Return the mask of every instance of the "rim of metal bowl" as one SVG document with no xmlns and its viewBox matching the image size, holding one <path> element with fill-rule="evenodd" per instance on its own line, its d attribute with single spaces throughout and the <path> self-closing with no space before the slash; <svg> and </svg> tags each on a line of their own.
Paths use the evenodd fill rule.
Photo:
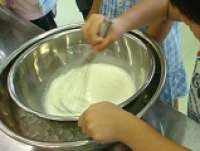
<svg viewBox="0 0 200 151">
<path fill-rule="evenodd" d="M 37 45 L 47 40 L 53 35 L 59 35 L 59 33 L 64 32 L 62 31 L 69 33 L 74 32 L 74 30 L 80 30 L 80 24 L 78 29 L 76 25 L 75 25 L 73 29 L 73 24 L 69 29 L 68 26 L 58 28 L 44 33 L 35 37 L 34 40 L 31 40 L 27 42 L 28 44 L 19 48 L 20 52 L 23 52 L 15 61 L 12 66 L 8 75 L 7 82 L 9 93 L 11 97 L 17 105 L 26 111 L 34 114 L 38 116 L 49 120 L 64 121 L 77 121 L 79 117 L 80 116 L 56 116 L 43 113 L 35 111 L 34 110 L 27 107 L 18 101 L 20 99 L 15 92 L 14 86 L 14 82 L 13 82 L 16 69 L 18 69 L 16 67 L 22 62 L 25 57 L 31 53 L 33 49 L 30 49 Z M 145 82 L 144 83 L 135 94 L 117 106 L 123 107 L 127 105 L 139 96 L 142 92 L 148 85 L 152 79 L 153 76 L 155 72 L 155 59 L 151 51 L 148 51 L 149 54 L 151 58 L 151 70 L 149 70 L 149 72 Z M 128 38 L 133 39 L 133 35 L 128 33 L 123 34 Z"/>
<path fill-rule="evenodd" d="M 124 107 L 136 99 L 145 89 L 149 84 L 151 81 L 154 75 L 156 66 L 155 62 L 155 58 L 152 52 L 150 51 L 148 51 L 149 55 L 150 55 L 152 63 L 151 61 L 151 67 L 149 67 L 153 70 L 149 70 L 149 72 L 146 79 L 144 83 L 135 94 L 117 106 Z M 133 34 L 126 33 L 125 35 L 131 39 L 133 39 Z"/>
</svg>

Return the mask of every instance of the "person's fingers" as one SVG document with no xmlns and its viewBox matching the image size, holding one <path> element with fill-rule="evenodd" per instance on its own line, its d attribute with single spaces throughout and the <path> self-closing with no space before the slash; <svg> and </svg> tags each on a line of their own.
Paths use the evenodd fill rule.
<svg viewBox="0 0 200 151">
<path fill-rule="evenodd" d="M 81 32 L 83 35 L 85 40 L 88 42 L 89 38 L 88 32 L 90 27 L 90 23 L 91 25 L 90 21 L 86 22 L 81 28 Z"/>
<path fill-rule="evenodd" d="M 106 38 L 102 39 L 101 40 L 100 42 L 95 45 L 92 46 L 94 51 L 96 52 L 100 52 L 104 50 L 114 42 L 112 35 L 108 35 Z"/>
<path fill-rule="evenodd" d="M 81 127 L 85 124 L 84 121 L 84 119 L 86 115 L 87 110 L 85 111 L 84 111 L 81 115 L 78 120 L 78 126 Z"/>
<path fill-rule="evenodd" d="M 85 110 L 79 118 L 78 121 L 78 125 L 81 129 L 83 134 L 84 134 L 88 137 L 89 137 L 88 133 L 88 129 L 87 126 L 88 128 L 88 123 L 86 119 L 87 109 L 86 112 Z"/>
<path fill-rule="evenodd" d="M 98 37 L 98 33 L 101 23 L 101 18 L 103 18 L 103 17 L 99 15 L 93 14 L 88 20 L 88 22 L 87 20 L 83 26 L 82 25 L 81 31 L 83 34 L 86 41 L 90 44 L 94 44 L 98 43 L 96 41 L 97 38 L 98 40 L 99 35 Z M 100 17 L 100 21 L 99 19 Z"/>
<path fill-rule="evenodd" d="M 90 29 L 88 34 L 91 40 L 91 44 L 95 45 L 95 44 L 99 43 L 99 40 L 104 37 L 100 37 L 99 34 L 101 27 L 102 24 L 105 18 L 106 17 L 98 15 L 94 15 L 94 16 L 91 17 L 96 17 L 95 19 L 91 20 L 91 29 Z"/>
<path fill-rule="evenodd" d="M 78 125 L 81 129 L 82 133 L 88 137 L 89 137 L 87 133 L 87 125 L 88 124 L 84 123 L 83 118 L 85 117 L 81 116 L 78 121 Z"/>
</svg>

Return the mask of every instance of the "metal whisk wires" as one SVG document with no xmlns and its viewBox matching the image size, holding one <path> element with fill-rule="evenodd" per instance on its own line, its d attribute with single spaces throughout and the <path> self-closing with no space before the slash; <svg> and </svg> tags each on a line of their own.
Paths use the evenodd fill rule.
<svg viewBox="0 0 200 151">
<path fill-rule="evenodd" d="M 66 96 L 64 101 L 60 101 L 60 102 L 64 109 L 69 113 L 75 114 L 82 113 L 88 106 L 88 95 L 87 97 L 88 82 L 90 77 L 90 73 L 92 70 L 92 61 L 95 57 L 97 54 L 93 53 L 93 51 L 89 49 L 88 45 L 86 44 L 82 45 L 80 45 L 78 46 L 81 51 L 85 51 L 86 52 L 82 59 L 74 63 L 70 68 L 72 69 L 70 72 L 71 81 L 69 82 L 67 87 L 66 90 Z M 112 24 L 112 20 L 105 18 L 99 30 L 99 34 L 101 37 L 105 37 L 110 28 L 111 24 Z"/>
</svg>

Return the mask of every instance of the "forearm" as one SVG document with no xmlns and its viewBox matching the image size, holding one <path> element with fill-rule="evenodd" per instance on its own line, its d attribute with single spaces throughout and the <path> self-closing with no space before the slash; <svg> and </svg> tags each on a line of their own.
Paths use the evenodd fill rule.
<svg viewBox="0 0 200 151">
<path fill-rule="evenodd" d="M 101 2 L 103 0 L 94 0 L 90 11 L 87 17 L 87 19 L 93 14 L 99 14 Z"/>
<path fill-rule="evenodd" d="M 143 0 L 125 12 L 121 15 L 115 18 L 111 27 L 110 30 L 105 38 L 99 37 L 97 33 L 98 33 L 99 28 L 103 20 L 104 16 L 100 15 L 96 15 L 94 14 L 90 17 L 88 21 L 82 28 L 82 32 L 85 38 L 91 45 L 93 50 L 96 52 L 99 52 L 103 50 L 116 40 L 122 35 L 128 31 L 131 30 L 157 23 L 167 19 L 171 19 L 172 15 L 169 10 L 171 6 L 169 0 Z M 177 16 L 178 19 L 181 16 Z"/>
<path fill-rule="evenodd" d="M 169 2 L 168 0 L 143 0 L 125 12 L 121 15 L 116 18 L 115 20 L 118 24 L 118 25 L 122 27 L 121 32 L 123 33 L 127 31 L 128 30 L 137 29 L 137 28 L 145 26 L 158 22 L 167 18 Z"/>
<path fill-rule="evenodd" d="M 152 25 L 148 26 L 148 28 L 146 32 L 147 36 L 148 35 L 157 41 L 158 44 L 162 44 L 162 43 L 165 39 L 170 31 L 173 24 L 173 21 L 169 20 L 164 20 L 160 22 Z"/>
<path fill-rule="evenodd" d="M 120 141 L 124 143 L 132 149 L 134 150 L 141 151 L 184 151 L 188 151 L 190 150 L 177 144 L 171 141 L 156 131 L 151 127 L 141 120 L 136 117 L 133 117 L 131 114 L 128 120 L 129 122 L 129 124 L 124 124 L 124 130 L 120 137 L 121 138 Z"/>
</svg>

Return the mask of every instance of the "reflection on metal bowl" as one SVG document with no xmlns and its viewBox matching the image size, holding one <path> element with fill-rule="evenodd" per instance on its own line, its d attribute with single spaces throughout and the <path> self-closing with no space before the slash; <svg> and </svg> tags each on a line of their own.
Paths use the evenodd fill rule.
<svg viewBox="0 0 200 151">
<path fill-rule="evenodd" d="M 42 98 L 44 98 L 45 89 L 55 78 L 55 73 L 66 70 L 70 64 L 79 61 L 87 52 L 92 50 L 82 51 L 76 47 L 85 43 L 85 42 L 80 32 L 80 28 L 74 29 L 65 29 L 61 28 L 56 30 L 45 33 L 43 36 L 38 36 L 38 41 L 30 43 L 29 47 L 23 48 L 24 53 L 20 55 L 14 63 L 10 71 L 8 79 L 8 88 L 12 98 L 18 105 L 26 111 L 37 115 L 37 116 L 49 119 L 63 121 L 73 121 L 78 119 L 79 115 L 73 116 L 67 114 L 63 116 L 53 115 L 46 112 L 44 108 L 44 103 Z M 128 33 L 126 33 L 106 50 L 99 54 L 92 60 L 91 64 L 105 64 L 114 66 L 122 69 L 130 75 L 134 80 L 135 91 L 129 96 L 118 104 L 123 107 L 135 100 L 140 93 L 144 90 L 151 80 L 155 70 L 155 60 L 151 50 L 148 45 L 143 42 L 138 38 Z M 119 93 L 112 95 L 121 95 L 125 88 L 119 86 Z M 70 95 L 67 91 L 63 95 Z M 106 87 L 102 90 L 109 91 Z M 102 76 L 102 74 L 98 76 Z"/>
</svg>

